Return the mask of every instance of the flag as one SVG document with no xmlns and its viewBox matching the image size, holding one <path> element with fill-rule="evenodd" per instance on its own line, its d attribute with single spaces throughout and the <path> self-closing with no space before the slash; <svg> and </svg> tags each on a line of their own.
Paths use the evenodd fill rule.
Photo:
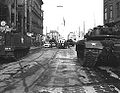
<svg viewBox="0 0 120 93">
<path fill-rule="evenodd" d="M 63 16 L 63 24 L 65 27 L 65 20 Z"/>
</svg>

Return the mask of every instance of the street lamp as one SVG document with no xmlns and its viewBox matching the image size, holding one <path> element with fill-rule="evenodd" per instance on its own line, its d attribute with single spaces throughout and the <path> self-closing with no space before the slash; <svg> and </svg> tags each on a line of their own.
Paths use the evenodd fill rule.
<svg viewBox="0 0 120 93">
<path fill-rule="evenodd" d="M 62 5 L 58 5 L 57 7 L 64 7 Z"/>
</svg>

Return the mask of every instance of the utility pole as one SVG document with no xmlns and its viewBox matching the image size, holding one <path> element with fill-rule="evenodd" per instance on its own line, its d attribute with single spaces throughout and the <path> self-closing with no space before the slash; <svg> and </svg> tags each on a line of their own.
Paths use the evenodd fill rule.
<svg viewBox="0 0 120 93">
<path fill-rule="evenodd" d="M 46 37 L 47 35 L 47 25 L 46 27 Z"/>
<path fill-rule="evenodd" d="M 83 23 L 83 28 L 84 34 L 85 36 L 85 20 Z"/>
<path fill-rule="evenodd" d="M 95 14 L 93 14 L 94 20 L 94 26 L 95 28 L 96 24 Z"/>
<path fill-rule="evenodd" d="M 58 5 L 57 7 L 64 7 L 62 5 Z"/>
</svg>

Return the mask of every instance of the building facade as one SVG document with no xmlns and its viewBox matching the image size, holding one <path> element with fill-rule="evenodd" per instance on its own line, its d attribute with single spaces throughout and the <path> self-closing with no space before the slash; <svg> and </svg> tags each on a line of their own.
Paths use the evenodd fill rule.
<svg viewBox="0 0 120 93">
<path fill-rule="evenodd" d="M 7 20 L 5 20 L 11 27 L 11 25 L 13 26 L 14 24 L 14 26 L 17 30 L 19 32 L 26 33 L 24 34 L 29 33 L 29 36 L 31 32 L 31 35 L 32 39 L 33 37 L 32 41 L 34 42 L 41 43 L 41 41 L 43 33 L 43 10 L 41 9 L 43 2 L 42 0 L 0 0 L 0 4 L 1 3 L 8 6 L 5 8 L 8 8 L 9 11 L 7 11 L 8 16 L 6 18 L 2 16 L 4 15 L 0 15 L 0 21 L 4 20 L 5 19 Z M 2 12 L 7 12 L 3 10 L 2 11 L 2 6 L 0 6 L 0 13 L 5 14 Z"/>
<path fill-rule="evenodd" d="M 49 35 L 50 39 L 54 39 L 53 38 L 57 41 L 58 41 L 60 36 L 59 32 L 55 30 L 51 30 L 49 33 Z"/>
<path fill-rule="evenodd" d="M 12 23 L 17 23 L 15 21 L 16 15 L 15 17 L 16 11 L 16 4 L 15 0 L 0 0 L 0 22 L 4 20 L 4 22 L 5 20 L 7 24 L 10 25 Z M 6 7 L 9 11 L 4 10 Z M 5 7 L 3 6 L 1 5 L 5 5 Z M 7 13 L 7 16 L 4 15 L 6 15 Z M 4 13 L 5 13 L 6 14 L 4 14 Z M 3 14 L 3 15 L 2 16 L 2 14 Z"/>
<path fill-rule="evenodd" d="M 120 0 L 104 0 L 104 25 L 110 26 L 111 27 L 115 26 L 119 27 L 120 25 Z"/>
<path fill-rule="evenodd" d="M 28 0 L 28 4 L 27 5 L 28 9 L 27 12 L 29 12 L 27 16 L 28 16 L 28 20 L 29 19 L 27 23 L 28 23 L 28 31 L 31 33 L 33 33 L 34 40 L 32 41 L 36 43 L 41 43 L 43 34 L 43 10 L 41 9 L 43 2 L 42 0 Z"/>
</svg>

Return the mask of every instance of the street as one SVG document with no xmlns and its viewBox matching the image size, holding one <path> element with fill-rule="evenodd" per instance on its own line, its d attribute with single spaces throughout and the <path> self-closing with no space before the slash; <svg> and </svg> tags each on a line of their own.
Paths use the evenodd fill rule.
<svg viewBox="0 0 120 93">
<path fill-rule="evenodd" d="M 80 66 L 80 62 L 77 61 L 77 57 L 75 49 L 75 47 L 71 47 L 71 48 L 64 49 L 50 48 L 43 48 L 39 51 L 29 55 L 26 57 L 20 60 L 19 61 L 1 65 L 0 70 L 0 93 L 120 93 L 120 69 L 117 68 L 107 67 L 89 68 Z"/>
</svg>

